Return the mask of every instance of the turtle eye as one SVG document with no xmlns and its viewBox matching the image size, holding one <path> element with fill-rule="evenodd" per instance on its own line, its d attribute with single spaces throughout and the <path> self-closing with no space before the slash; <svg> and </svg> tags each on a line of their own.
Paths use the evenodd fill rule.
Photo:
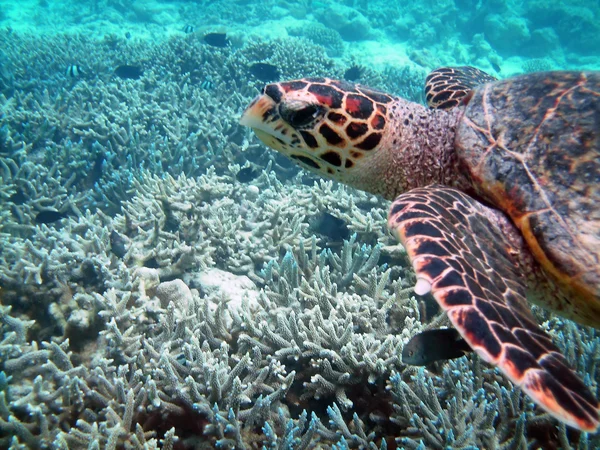
<svg viewBox="0 0 600 450">
<path fill-rule="evenodd" d="M 302 105 L 304 106 L 297 108 L 296 105 L 289 105 L 281 104 L 279 109 L 282 119 L 295 128 L 305 127 L 315 121 L 322 113 L 322 107 L 315 104 Z"/>
</svg>

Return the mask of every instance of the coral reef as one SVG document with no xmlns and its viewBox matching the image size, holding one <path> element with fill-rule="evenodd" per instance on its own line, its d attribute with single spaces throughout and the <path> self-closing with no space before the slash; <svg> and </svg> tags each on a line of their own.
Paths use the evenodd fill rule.
<svg viewBox="0 0 600 450">
<path fill-rule="evenodd" d="M 308 39 L 318 45 L 322 45 L 327 50 L 327 54 L 332 57 L 338 57 L 343 55 L 344 51 L 344 43 L 340 34 L 335 30 L 319 24 L 311 24 L 311 25 L 292 28 L 287 31 L 292 36 L 302 36 Z"/>
<path fill-rule="evenodd" d="M 3 280 L 4 302 L 0 321 L 4 338 L 0 344 L 3 366 L 0 425 L 3 446 L 83 448 L 92 440 L 101 448 L 156 448 L 214 446 L 229 448 L 282 445 L 287 448 L 388 448 L 394 444 L 409 448 L 488 446 L 506 447 L 571 439 L 564 429 L 556 432 L 554 422 L 538 411 L 495 370 L 483 368 L 477 358 L 450 363 L 439 377 L 407 368 L 398 359 L 404 342 L 423 327 L 424 309 L 411 295 L 411 276 L 401 257 L 390 251 L 392 242 L 383 229 L 385 209 L 371 197 L 322 181 L 312 186 L 279 183 L 273 171 L 265 172 L 253 182 L 260 192 L 248 198 L 249 186 L 238 182 L 233 174 L 219 176 L 212 169 L 199 178 L 143 176 L 135 184 L 135 196 L 123 202 L 123 212 L 112 220 L 100 212 L 66 219 L 70 234 L 46 226 L 21 241 L 19 259 L 23 265 L 10 272 L 15 280 Z M 595 362 L 576 355 L 598 353 L 600 340 L 592 333 L 556 319 L 546 324 L 591 384 L 597 379 Z M 328 235 L 314 235 L 307 215 L 326 210 L 346 221 L 354 234 L 338 247 Z M 209 289 L 197 274 L 214 270 L 245 272 L 261 290 L 246 282 L 244 290 Z M 27 267 L 45 267 L 37 283 L 35 277 L 26 281 L 37 301 L 35 322 L 29 318 L 33 308 L 24 306 L 16 286 Z M 56 296 L 53 303 L 45 305 L 59 281 L 70 288 L 70 299 Z M 109 229 L 123 237 L 125 252 L 117 256 Z M 85 266 L 90 273 L 84 278 L 76 276 Z M 47 248 L 54 242 L 62 242 L 49 254 Z M 87 264 L 79 258 L 82 253 L 89 255 Z M 39 329 L 44 322 L 54 333 Z M 248 256 L 250 263 L 235 265 Z M 70 261 L 71 272 L 61 261 Z"/>
<path fill-rule="evenodd" d="M 283 78 L 342 75 L 357 60 L 344 47 L 351 28 L 361 27 L 360 40 L 389 30 L 389 18 L 405 22 L 392 35 L 421 44 L 447 46 L 462 63 L 462 53 L 449 37 L 452 14 L 463 2 L 447 2 L 447 12 L 415 13 L 410 20 L 401 18 L 415 6 L 358 2 L 331 16 L 337 32 L 319 25 L 289 32 L 300 36 L 268 39 L 231 33 L 232 46 L 217 49 L 204 43 L 199 32 L 151 42 L 110 34 L 99 40 L 79 35 L 36 36 L 0 30 L 0 240 L 0 448 L 192 448 L 267 449 L 504 448 L 542 447 L 589 448 L 600 445 L 597 437 L 569 431 L 538 410 L 498 372 L 485 366 L 474 356 L 425 371 L 407 367 L 399 359 L 404 343 L 417 332 L 444 323 L 430 298 L 418 300 L 411 294 L 415 279 L 405 255 L 385 229 L 388 202 L 306 174 L 264 147 L 237 124 L 240 113 L 262 85 L 247 69 L 254 62 L 274 64 Z M 600 343 L 597 333 L 537 312 L 569 360 L 597 392 Z M 390 65 L 383 71 L 366 66 L 359 82 L 421 102 L 428 54 L 420 50 L 411 66 Z M 244 8 L 226 8 L 219 2 L 198 2 L 214 28 L 235 17 L 250 23 L 281 19 L 291 11 L 300 18 L 314 9 L 310 3 L 265 2 Z M 481 22 L 469 42 L 487 62 L 512 48 L 496 48 Z M 128 13 L 155 25 L 170 21 L 150 5 L 140 4 Z M 120 64 L 138 65 L 144 74 L 138 79 L 121 79 L 114 71 Z M 110 1 L 108 9 L 125 14 L 131 2 Z M 504 20 L 510 12 L 492 4 L 484 6 Z M 199 8 L 186 5 L 182 9 L 192 23 Z M 83 74 L 73 78 L 65 69 L 80 64 Z M 56 220 L 42 220 L 40 213 L 54 211 Z M 475 23 L 477 19 L 457 17 L 456 22 Z M 409 30 L 417 17 L 424 26 Z M 324 24 L 327 14 L 314 11 Z M 527 23 L 533 40 L 537 29 Z M 99 14 L 91 5 L 84 12 Z"/>
</svg>

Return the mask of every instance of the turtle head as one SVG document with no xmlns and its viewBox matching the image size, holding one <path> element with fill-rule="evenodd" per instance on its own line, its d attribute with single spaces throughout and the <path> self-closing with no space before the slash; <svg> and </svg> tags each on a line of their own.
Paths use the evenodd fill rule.
<svg viewBox="0 0 600 450">
<path fill-rule="evenodd" d="M 355 187 L 371 191 L 367 178 L 373 176 L 367 168 L 372 168 L 372 157 L 383 147 L 389 122 L 388 107 L 396 98 L 355 84 L 323 78 L 308 78 L 298 80 L 268 84 L 259 96 L 255 98 L 243 114 L 240 123 L 253 129 L 263 143 L 289 157 L 306 169 Z"/>
</svg>

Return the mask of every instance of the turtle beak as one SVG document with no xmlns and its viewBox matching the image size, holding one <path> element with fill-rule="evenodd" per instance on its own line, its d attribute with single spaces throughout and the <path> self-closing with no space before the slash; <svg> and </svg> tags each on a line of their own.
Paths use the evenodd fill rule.
<svg viewBox="0 0 600 450">
<path fill-rule="evenodd" d="M 285 146 L 290 144 L 290 137 L 282 132 L 283 128 L 281 118 L 278 112 L 277 104 L 272 98 L 265 94 L 261 94 L 254 99 L 247 108 L 242 115 L 239 122 L 241 125 L 250 127 L 255 133 L 258 138 L 267 146 L 281 152 Z"/>
<path fill-rule="evenodd" d="M 240 124 L 254 129 L 258 127 L 260 128 L 268 118 L 273 116 L 276 111 L 276 103 L 272 98 L 264 94 L 261 94 L 253 99 L 240 118 Z"/>
</svg>

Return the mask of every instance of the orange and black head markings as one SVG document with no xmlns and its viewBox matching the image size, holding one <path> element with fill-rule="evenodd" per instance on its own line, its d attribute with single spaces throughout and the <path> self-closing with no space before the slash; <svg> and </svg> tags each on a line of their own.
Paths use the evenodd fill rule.
<svg viewBox="0 0 600 450">
<path fill-rule="evenodd" d="M 344 139 L 338 135 L 335 131 L 326 124 L 322 124 L 319 129 L 320 134 L 324 136 L 328 143 L 332 145 L 338 145 L 344 142 Z"/>
<path fill-rule="evenodd" d="M 386 94 L 366 88 L 361 86 L 362 87 L 359 87 L 360 92 L 372 100 L 379 103 L 389 103 L 393 100 L 392 97 Z"/>
<path fill-rule="evenodd" d="M 394 106 L 385 104 L 393 100 L 391 96 L 348 82 L 332 80 L 325 78 L 306 78 L 297 80 L 267 84 L 263 90 L 265 108 L 260 109 L 264 125 L 273 131 L 270 142 L 278 149 L 305 168 L 322 172 L 338 178 L 346 170 L 354 170 L 365 160 L 365 156 L 379 145 L 388 122 L 387 111 Z"/>
<path fill-rule="evenodd" d="M 314 95 L 320 103 L 324 104 L 332 108 L 340 108 L 342 104 L 343 96 L 341 92 L 330 86 L 322 84 L 313 84 L 309 86 L 308 91 Z"/>
<path fill-rule="evenodd" d="M 296 91 L 304 89 L 308 84 L 307 82 L 300 80 L 295 81 L 279 83 L 281 87 L 286 93 L 292 91 Z"/>
<path fill-rule="evenodd" d="M 335 80 L 330 83 L 332 86 L 336 87 L 341 90 L 348 93 L 357 93 L 356 85 L 343 80 Z"/>
<path fill-rule="evenodd" d="M 372 150 L 376 148 L 381 140 L 382 136 L 380 133 L 371 133 L 370 135 L 365 138 L 362 142 L 356 145 L 356 148 L 364 150 Z"/>
<path fill-rule="evenodd" d="M 295 155 L 293 154 L 289 157 L 309 167 L 316 169 L 320 169 L 320 168 L 319 164 L 312 159 L 303 155 Z"/>
<path fill-rule="evenodd" d="M 328 119 L 332 122 L 338 125 L 342 125 L 348 120 L 347 117 L 342 114 L 332 111 L 330 111 L 327 116 Z"/>
<path fill-rule="evenodd" d="M 322 157 L 320 158 L 332 165 L 337 167 L 341 167 L 342 163 L 341 157 L 338 153 L 333 151 L 330 151 L 320 156 Z"/>
<path fill-rule="evenodd" d="M 265 122 L 268 122 L 271 116 L 272 117 L 274 115 L 275 111 L 274 107 L 269 109 L 265 110 L 262 116 L 262 120 Z"/>
<path fill-rule="evenodd" d="M 304 130 L 300 130 L 299 132 L 307 146 L 311 148 L 317 148 L 319 144 L 318 143 L 314 136 L 309 132 Z"/>
<path fill-rule="evenodd" d="M 367 98 L 361 95 L 349 94 L 346 99 L 346 110 L 352 117 L 360 119 L 367 119 L 372 113 L 374 109 L 373 102 Z"/>
<path fill-rule="evenodd" d="M 350 122 L 346 128 L 346 134 L 353 140 L 366 134 L 369 129 L 368 125 L 366 123 L 356 122 Z"/>
<path fill-rule="evenodd" d="M 372 119 L 370 123 L 372 128 L 375 130 L 382 130 L 385 126 L 386 121 L 384 117 L 378 114 L 372 118 Z"/>
<path fill-rule="evenodd" d="M 280 88 L 275 84 L 270 84 L 265 86 L 264 93 L 272 99 L 277 103 L 279 103 L 280 102 L 282 98 L 282 94 Z"/>
</svg>

